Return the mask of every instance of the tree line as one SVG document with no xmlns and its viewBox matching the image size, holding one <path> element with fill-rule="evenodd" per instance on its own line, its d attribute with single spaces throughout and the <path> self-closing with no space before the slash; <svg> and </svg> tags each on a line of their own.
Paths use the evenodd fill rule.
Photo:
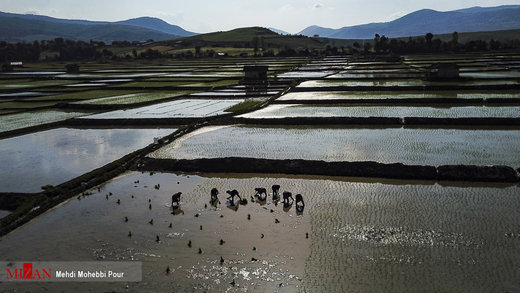
<svg viewBox="0 0 520 293">
<path fill-rule="evenodd" d="M 352 50 L 359 53 L 360 52 L 367 53 L 371 52 L 379 54 L 384 53 L 406 54 L 421 53 L 458 52 L 491 51 L 520 48 L 520 40 L 514 40 L 502 41 L 491 39 L 489 42 L 484 40 L 473 40 L 463 43 L 459 42 L 459 33 L 453 32 L 450 40 L 444 41 L 438 38 L 434 38 L 433 33 L 428 33 L 422 37 L 410 37 L 407 39 L 398 38 L 390 39 L 383 35 L 376 34 L 373 40 L 373 44 L 366 42 L 363 47 L 358 43 L 354 43 Z"/>
<path fill-rule="evenodd" d="M 109 46 L 103 42 L 93 41 L 88 42 L 68 40 L 61 38 L 57 38 L 53 40 L 35 41 L 31 43 L 14 43 L 0 42 L 0 62 L 5 64 L 13 61 L 34 62 L 41 60 L 54 61 L 71 61 L 109 59 L 140 59 L 173 58 L 183 59 L 224 57 L 228 54 L 217 53 L 213 50 L 202 51 L 200 45 L 193 50 L 174 54 L 166 52 L 162 52 L 150 48 L 138 51 L 135 49 L 123 56 L 116 54 L 119 47 L 124 48 L 140 45 L 139 43 L 126 41 L 114 42 Z M 520 48 L 520 40 L 499 41 L 491 39 L 490 41 L 480 40 L 474 40 L 463 43 L 459 42 L 459 34 L 455 31 L 449 40 L 443 41 L 429 33 L 422 37 L 396 38 L 391 39 L 383 35 L 376 34 L 372 41 L 367 41 L 362 44 L 356 42 L 351 46 L 344 46 L 340 47 L 328 45 L 322 49 L 294 49 L 288 46 L 278 49 L 276 54 L 258 37 L 253 40 L 254 56 L 272 57 L 277 56 L 308 56 L 354 54 L 406 54 L 421 53 L 490 51 Z M 242 56 L 247 56 L 246 52 Z"/>
</svg>

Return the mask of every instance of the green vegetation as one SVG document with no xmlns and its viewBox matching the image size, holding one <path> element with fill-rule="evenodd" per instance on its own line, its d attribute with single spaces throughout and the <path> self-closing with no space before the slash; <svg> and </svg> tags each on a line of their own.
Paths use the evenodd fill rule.
<svg viewBox="0 0 520 293">
<path fill-rule="evenodd" d="M 189 85 L 194 82 L 192 81 L 139 81 L 135 81 L 137 82 L 132 82 L 120 84 L 113 86 L 115 88 L 138 87 L 147 88 L 154 88 L 182 86 Z"/>
<path fill-rule="evenodd" d="M 6 64 L 10 61 L 16 61 L 33 62 L 45 60 L 75 61 L 100 60 L 104 62 L 111 60 L 139 61 L 166 58 L 182 59 L 235 57 L 239 56 L 243 57 L 306 56 L 333 55 L 356 53 L 390 53 L 449 52 L 492 51 L 504 49 L 519 48 L 520 44 L 518 36 L 520 30 L 512 30 L 489 32 L 459 33 L 455 39 L 454 34 L 446 34 L 435 36 L 429 33 L 424 36 L 404 38 L 389 38 L 377 35 L 374 40 L 352 40 L 321 38 L 312 38 L 301 35 L 280 35 L 261 27 L 250 27 L 221 32 L 216 32 L 177 39 L 141 44 L 126 42 L 115 42 L 111 45 L 96 41 L 86 42 L 65 40 L 59 37 L 53 40 L 29 43 L 22 43 L 12 44 L 0 41 L 0 62 Z M 89 70 L 88 64 L 79 64 L 83 72 Z M 61 71 L 65 70 L 66 63 L 56 69 Z"/>
<path fill-rule="evenodd" d="M 281 36 L 276 33 L 268 29 L 260 27 L 250 27 L 246 28 L 239 28 L 228 31 L 220 32 L 216 32 L 198 35 L 181 39 L 179 40 L 192 41 L 198 41 L 221 42 L 248 42 L 252 41 L 254 37 L 262 37 L 267 38 L 272 37 L 276 37 Z"/>
<path fill-rule="evenodd" d="M 492 38 L 487 41 L 483 33 L 468 33 L 466 43 L 461 43 L 460 35 L 454 31 L 449 39 L 445 34 L 442 39 L 438 37 L 435 39 L 433 34 L 429 33 L 421 37 L 409 37 L 406 41 L 402 38 L 398 38 L 390 39 L 382 35 L 375 34 L 373 45 L 373 51 L 377 53 L 418 53 L 441 52 L 462 52 L 485 51 L 518 48 L 520 44 L 517 36 L 513 39 L 499 41 L 499 40 Z M 371 49 L 365 46 L 364 51 L 366 52 Z M 505 33 L 509 35 L 512 32 L 506 31 Z M 487 34 L 488 38 L 491 35 Z M 475 36 L 475 39 L 470 38 Z"/>
<path fill-rule="evenodd" d="M 143 89 L 147 88 L 154 89 L 152 88 L 173 87 L 212 87 L 232 85 L 238 84 L 239 80 L 232 80 L 210 81 L 200 81 L 194 74 L 194 78 L 190 81 L 185 81 L 167 82 L 157 81 L 153 82 L 147 81 L 140 81 L 122 84 L 114 86 L 116 88 L 139 87 L 143 88 Z"/>
<path fill-rule="evenodd" d="M 34 81 L 30 80 L 19 80 L 15 81 L 3 81 L 0 85 L 0 89 L 10 89 L 33 88 L 53 86 L 63 85 L 72 83 L 71 81 L 61 80 L 38 80 Z"/>
<path fill-rule="evenodd" d="M 235 85 L 239 84 L 239 80 L 220 80 L 222 81 L 210 82 L 203 82 L 190 84 L 190 86 L 197 87 L 217 87 L 226 86 Z"/>
<path fill-rule="evenodd" d="M 0 110 L 0 115 L 11 114 L 9 113 L 14 113 L 17 111 L 15 110 Z"/>
<path fill-rule="evenodd" d="M 225 110 L 225 112 L 228 112 L 235 113 L 249 110 L 262 102 L 261 100 L 248 100 L 250 101 L 245 101 L 236 105 L 233 106 Z"/>
<path fill-rule="evenodd" d="M 15 109 L 25 109 L 27 110 L 41 108 L 54 106 L 57 102 L 31 102 L 30 103 L 26 102 L 8 102 L 0 103 L 0 109 L 2 110 Z"/>
</svg>

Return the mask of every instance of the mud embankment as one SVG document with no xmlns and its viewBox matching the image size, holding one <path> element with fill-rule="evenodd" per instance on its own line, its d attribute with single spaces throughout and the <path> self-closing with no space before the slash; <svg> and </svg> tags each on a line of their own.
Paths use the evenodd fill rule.
<svg viewBox="0 0 520 293">
<path fill-rule="evenodd" d="M 331 162 L 308 160 L 281 160 L 233 157 L 209 159 L 179 160 L 147 158 L 140 159 L 135 169 L 141 171 L 164 171 L 168 172 L 181 171 L 188 172 L 243 173 L 253 173 L 311 175 L 379 178 L 398 179 L 410 179 L 484 182 L 506 182 L 513 183 L 520 182 L 519 173 L 514 169 L 507 166 L 446 165 L 442 166 L 407 165 L 399 163 L 387 164 L 369 161 L 355 162 Z"/>
</svg>

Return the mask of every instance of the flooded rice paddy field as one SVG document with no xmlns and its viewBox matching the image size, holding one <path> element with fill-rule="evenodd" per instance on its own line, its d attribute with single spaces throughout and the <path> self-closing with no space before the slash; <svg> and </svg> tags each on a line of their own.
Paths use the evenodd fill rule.
<svg viewBox="0 0 520 293">
<path fill-rule="evenodd" d="M 323 106 L 324 105 L 281 104 L 277 104 L 249 113 L 241 115 L 238 117 L 251 118 L 274 118 L 297 117 L 417 117 L 440 118 L 466 118 L 470 117 L 487 118 L 499 117 L 500 118 L 520 118 L 520 106 L 509 106 L 505 107 L 497 106 L 475 106 L 445 105 L 436 107 L 422 106 L 387 106 L 365 105 L 361 106 L 343 105 L 339 104 Z"/>
<path fill-rule="evenodd" d="M 90 114 L 89 112 L 64 111 L 50 110 L 40 110 L 42 111 L 37 111 L 18 113 L 0 116 L 0 133 L 2 132 L 34 126 L 65 120 L 72 118 Z"/>
<path fill-rule="evenodd" d="M 179 78 L 168 81 L 168 78 L 163 78 L 166 80 L 155 80 L 151 81 L 147 80 L 125 83 L 118 84 L 113 86 L 115 88 L 133 88 L 137 87 L 148 88 L 153 89 L 153 88 L 176 87 L 184 88 L 197 87 L 203 87 L 208 88 L 225 86 L 238 84 L 239 80 L 220 80 L 218 79 L 204 80 L 204 78 L 193 78 L 192 80 L 188 80 Z"/>
<path fill-rule="evenodd" d="M 150 154 L 151 158 L 176 159 L 215 158 L 228 157 L 246 157 L 270 159 L 299 159 L 333 161 L 374 161 L 382 163 L 400 163 L 412 165 L 434 165 L 432 166 L 459 164 L 476 165 L 506 165 L 516 168 L 520 167 L 520 156 L 517 155 L 520 150 L 520 129 L 467 129 L 405 128 L 401 127 L 389 128 L 377 128 L 363 127 L 355 128 L 311 127 L 307 126 L 295 127 L 282 126 L 262 127 L 236 125 L 225 127 L 206 127 L 195 131 Z"/>
<path fill-rule="evenodd" d="M 82 129 L 59 128 L 0 140 L 0 165 L 4 166 L 0 170 L 0 192 L 23 192 L 32 193 L 41 191 L 41 187 L 48 184 L 57 185 L 64 182 L 103 166 L 122 157 L 127 154 L 153 143 L 155 137 L 160 137 L 173 133 L 176 129 Z"/>
<path fill-rule="evenodd" d="M 0 291 L 155 292 L 372 292 L 466 291 L 471 292 L 520 291 L 520 264 L 519 185 L 513 185 L 381 180 L 303 176 L 239 174 L 184 174 L 128 172 L 60 205 L 0 239 L 0 254 L 7 260 L 77 261 L 130 260 L 143 262 L 143 281 L 139 283 L 81 283 L 13 284 L 0 283 Z M 200 118 L 223 114 L 226 109 L 241 102 L 248 89 L 240 83 L 243 65 L 252 64 L 251 59 L 200 61 L 167 61 L 159 65 L 99 64 L 82 66 L 82 74 L 64 74 L 58 65 L 29 74 L 0 75 L 0 94 L 15 94 L 35 90 L 55 93 L 45 97 L 25 97 L 23 102 L 0 102 L 0 131 L 66 119 L 82 115 L 81 105 L 120 105 L 127 109 L 86 116 L 90 119 L 175 118 Z M 520 130 L 512 127 L 451 128 L 295 126 L 255 126 L 232 125 L 200 128 L 149 154 L 152 158 L 182 159 L 236 157 L 338 161 L 371 161 L 417 165 L 467 164 L 520 166 Z M 39 192 L 45 184 L 57 185 L 118 159 L 131 152 L 153 143 L 154 138 L 173 133 L 176 129 L 80 129 L 59 128 L 0 140 L 0 165 L 0 192 Z M 261 59 L 259 63 L 269 65 L 269 76 L 307 79 L 299 87 L 348 86 L 393 86 L 518 84 L 517 71 L 509 70 L 499 56 L 474 60 L 446 56 L 446 60 L 461 65 L 461 75 L 475 81 L 426 83 L 417 71 L 439 61 L 418 56 L 405 59 L 404 63 L 354 61 L 336 57 L 310 61 L 304 58 Z M 297 101 L 292 105 L 272 105 L 242 117 L 392 117 L 411 116 L 434 117 L 518 117 L 518 106 L 496 107 L 461 104 L 456 107 L 375 105 L 378 99 L 454 98 L 467 99 L 520 99 L 518 91 L 495 91 L 363 92 L 293 92 L 280 97 L 280 101 Z M 274 184 L 282 185 L 280 190 L 303 194 L 306 205 L 304 213 L 297 213 L 295 207 L 252 199 L 256 187 L 270 188 Z M 237 189 L 249 203 L 232 208 L 225 201 L 227 189 Z M 335 100 L 362 100 L 375 100 L 368 106 L 337 104 Z M 213 207 L 209 202 L 210 189 L 219 188 L 221 204 Z M 171 209 L 171 194 L 183 191 L 180 209 Z M 298 105 L 298 101 L 329 100 L 330 106 Z M 159 100 L 192 93 L 190 87 L 201 94 L 164 103 Z M 131 109 L 125 105 L 156 100 L 154 105 Z M 50 107 L 44 111 L 8 114 L 34 107 Z M 52 106 L 66 102 L 71 112 L 66 113 Z M 286 87 L 275 83 L 270 96 Z M 0 219 L 9 212 L 0 211 Z"/>
<path fill-rule="evenodd" d="M 425 81 L 417 79 L 380 80 L 367 81 L 351 80 L 336 80 L 331 79 L 327 80 L 314 80 L 302 82 L 298 87 L 304 88 L 309 87 L 338 87 L 349 86 L 353 87 L 357 86 L 364 87 L 391 86 L 426 86 L 469 85 L 514 85 L 519 84 L 517 80 L 487 80 L 455 81 L 441 81 L 437 82 L 431 81 Z"/>
<path fill-rule="evenodd" d="M 328 80 L 317 80 L 305 81 L 298 85 L 299 88 L 316 87 L 328 87 L 351 86 L 421 86 L 425 83 L 421 80 L 408 79 L 396 80 L 379 80 L 369 81 L 347 80 L 342 80 L 342 81 L 330 79 Z"/>
<path fill-rule="evenodd" d="M 8 90 L 23 89 L 44 87 L 55 86 L 66 85 L 71 83 L 70 81 L 58 80 L 1 80 L 0 85 L 0 90 Z"/>
<path fill-rule="evenodd" d="M 0 109 L 0 115 L 10 114 L 18 112 L 17 110 L 8 110 Z"/>
<path fill-rule="evenodd" d="M 520 99 L 520 93 L 516 91 L 474 92 L 468 91 L 435 91 L 413 92 L 364 92 L 360 91 L 352 92 L 345 92 L 331 91 L 323 92 L 317 91 L 315 92 L 290 92 L 276 99 L 282 101 L 303 100 L 307 101 L 316 100 L 343 100 L 372 99 L 376 100 L 381 99 L 408 99 L 429 98 L 440 99 L 444 98 L 471 99 Z"/>
<path fill-rule="evenodd" d="M 156 292 L 368 292 L 468 291 L 473 292 L 516 291 L 520 289 L 517 252 L 520 247 L 520 239 L 518 186 L 443 186 L 431 182 L 369 181 L 341 178 L 293 176 L 273 177 L 260 175 L 164 174 L 129 172 L 91 191 L 90 195 L 72 199 L 0 239 L 0 252 L 6 260 L 33 259 L 43 261 L 107 261 L 130 260 L 143 262 L 143 281 L 139 283 L 89 283 L 88 289 L 83 283 L 0 283 L 0 291 L 12 292 L 49 290 L 88 292 L 93 291 Z M 256 187 L 268 187 L 279 183 L 281 189 L 303 194 L 306 206 L 302 214 L 297 213 L 294 206 L 275 205 L 270 196 L 263 202 L 250 200 Z M 237 189 L 249 203 L 232 208 L 223 203 L 225 189 Z M 214 187 L 221 191 L 219 204 L 215 207 L 209 204 L 210 189 Z M 171 210 L 171 193 L 182 191 L 180 209 Z M 34 249 L 33 243 L 38 243 L 38 250 Z"/>
<path fill-rule="evenodd" d="M 5 217 L 11 213 L 10 211 L 4 210 L 0 210 L 0 219 L 4 217 Z"/>
<path fill-rule="evenodd" d="M 404 79 L 421 78 L 425 77 L 423 73 L 417 73 L 409 72 L 411 73 L 394 72 L 366 73 L 361 72 L 357 73 L 353 73 L 349 71 L 328 76 L 327 75 L 327 79 L 380 79 L 378 78 L 385 79 L 395 79 L 402 78 Z"/>
<path fill-rule="evenodd" d="M 6 93 L 0 94 L 0 102 L 12 100 L 15 100 L 19 98 L 34 97 L 42 96 L 52 94 L 50 93 L 39 92 L 33 91 L 26 91 L 24 92 Z"/>
<path fill-rule="evenodd" d="M 290 71 L 292 72 L 288 72 L 277 75 L 278 78 L 320 78 L 328 76 L 335 73 L 335 71 Z"/>
<path fill-rule="evenodd" d="M 482 78 L 520 78 L 520 72 L 518 71 L 494 71 L 490 72 L 461 72 L 460 75 L 461 77 Z"/>
<path fill-rule="evenodd" d="M 77 104 L 82 104 L 105 105 L 111 105 L 132 104 L 139 103 L 148 102 L 187 95 L 194 92 L 192 91 L 171 91 L 169 92 L 144 92 L 113 96 L 86 100 L 75 102 Z"/>
<path fill-rule="evenodd" d="M 38 101 L 27 103 L 28 102 L 10 101 L 6 102 L 0 103 L 0 110 L 4 110 L 11 111 L 9 110 L 24 111 L 31 111 L 37 109 L 45 108 L 49 108 L 55 105 L 56 105 L 56 101 Z"/>
<path fill-rule="evenodd" d="M 113 111 L 83 117 L 81 118 L 94 119 L 132 119 L 155 118 L 196 118 L 213 116 L 225 113 L 225 110 L 244 101 L 243 99 L 227 99 L 223 100 L 213 99 L 181 99 L 179 100 L 171 101 L 133 109 Z"/>
<path fill-rule="evenodd" d="M 107 83 L 103 83 L 91 82 L 89 83 L 80 83 L 74 84 L 64 85 L 65 87 L 78 88 L 90 88 L 90 87 L 94 88 L 99 87 L 103 87 L 109 84 Z"/>
</svg>

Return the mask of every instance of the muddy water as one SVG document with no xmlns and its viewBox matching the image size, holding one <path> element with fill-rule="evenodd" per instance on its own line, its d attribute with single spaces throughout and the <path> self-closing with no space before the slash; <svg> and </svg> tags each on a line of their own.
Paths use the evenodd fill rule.
<svg viewBox="0 0 520 293">
<path fill-rule="evenodd" d="M 160 137 L 174 132 L 176 129 L 79 129 L 60 128 L 1 140 L 0 141 L 0 192 L 41 192 L 41 186 L 49 184 L 56 185 L 61 183 L 118 159 L 129 153 L 153 143 L 154 137 Z"/>
<path fill-rule="evenodd" d="M 154 158 L 170 158 L 181 159 L 235 157 L 245 157 L 275 159 L 299 159 L 333 161 L 374 161 L 384 163 L 401 163 L 413 165 L 437 165 L 452 164 L 485 165 L 506 165 L 516 168 L 520 167 L 520 143 L 520 131 L 516 129 L 431 129 L 409 128 L 339 128 L 279 127 L 231 126 L 229 127 L 208 127 L 200 129 L 150 154 Z"/>
<path fill-rule="evenodd" d="M 353 181 L 347 178 L 280 177 L 244 176 L 231 174 L 227 176 L 158 174 L 131 172 L 109 182 L 91 195 L 74 198 L 0 239 L 0 253 L 4 260 L 80 261 L 97 260 L 131 260 L 143 262 L 143 281 L 139 283 L 65 283 L 23 285 L 0 283 L 0 291 L 66 291 L 89 292 L 93 291 L 156 292 L 402 292 L 439 291 L 460 292 L 520 291 L 520 260 L 517 252 L 520 247 L 519 187 L 495 186 L 443 186 L 427 182 L 381 181 Z M 282 205 L 275 206 L 270 197 L 265 203 L 251 202 L 254 187 L 267 187 L 278 183 L 283 189 L 303 194 L 306 204 L 304 214 L 298 215 L 293 207 L 285 211 Z M 222 191 L 231 188 L 237 189 L 249 202 L 235 210 L 221 204 L 214 208 L 208 204 L 209 190 L 214 187 Z M 174 214 L 169 206 L 171 193 L 182 191 L 181 210 Z M 38 250 L 34 249 L 33 243 L 38 243 Z"/>
<path fill-rule="evenodd" d="M 498 107 L 500 106 L 462 106 L 458 105 L 451 107 L 447 106 L 443 107 L 409 106 L 343 106 L 339 105 L 327 106 L 312 105 L 287 104 L 283 105 L 271 105 L 265 108 L 246 114 L 239 116 L 247 118 L 273 118 L 296 117 L 418 117 L 441 118 L 487 117 L 490 118 L 498 117 L 503 118 L 509 118 L 520 117 L 520 107 L 516 106 Z"/>
</svg>

